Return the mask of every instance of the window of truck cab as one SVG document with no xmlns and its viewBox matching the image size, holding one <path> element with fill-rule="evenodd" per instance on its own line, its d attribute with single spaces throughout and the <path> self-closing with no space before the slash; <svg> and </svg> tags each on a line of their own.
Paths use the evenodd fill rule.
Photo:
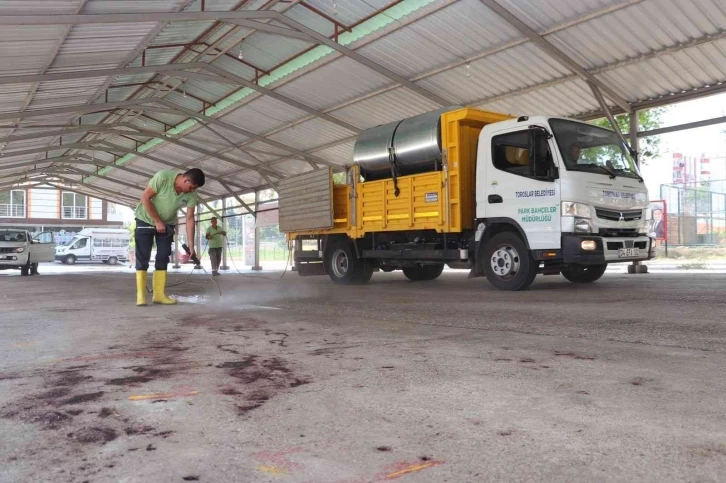
<svg viewBox="0 0 726 483">
<path fill-rule="evenodd" d="M 618 136 L 614 131 L 604 128 L 576 121 L 561 119 L 550 119 L 549 121 L 559 150 L 567 170 L 589 172 L 606 175 L 611 174 L 633 178 L 638 178 L 640 174 L 635 161 Z"/>
<path fill-rule="evenodd" d="M 549 166 L 554 165 L 548 142 L 544 144 L 544 150 L 540 149 L 541 152 L 534 156 L 533 135 L 537 129 L 530 128 L 496 135 L 492 139 L 492 159 L 494 167 L 499 170 L 515 175 L 536 179 L 546 176 Z M 535 157 L 539 157 L 539 162 L 535 162 Z"/>
</svg>

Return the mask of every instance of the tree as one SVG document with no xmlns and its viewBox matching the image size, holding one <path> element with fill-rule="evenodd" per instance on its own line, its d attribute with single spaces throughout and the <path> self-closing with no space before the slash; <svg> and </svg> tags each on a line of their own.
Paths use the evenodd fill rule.
<svg viewBox="0 0 726 483">
<path fill-rule="evenodd" d="M 662 117 L 667 108 L 662 107 L 638 111 L 639 131 L 646 131 L 656 129 L 662 127 Z M 648 164 L 649 161 L 658 157 L 660 153 L 660 136 L 650 136 L 639 139 L 639 148 L 638 159 L 641 164 Z M 622 114 L 615 117 L 617 123 L 620 129 L 624 133 L 629 132 L 630 128 L 630 115 L 626 114 Z M 592 121 L 591 123 L 598 126 L 612 129 L 608 118 L 603 118 Z"/>
</svg>

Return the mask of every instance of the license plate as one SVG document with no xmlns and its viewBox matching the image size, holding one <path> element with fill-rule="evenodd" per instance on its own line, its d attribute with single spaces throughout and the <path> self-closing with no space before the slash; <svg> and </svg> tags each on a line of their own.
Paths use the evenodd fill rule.
<svg viewBox="0 0 726 483">
<path fill-rule="evenodd" d="M 640 256 L 640 249 L 638 248 L 622 248 L 618 250 L 618 254 L 619 258 L 629 258 L 636 257 Z"/>
</svg>

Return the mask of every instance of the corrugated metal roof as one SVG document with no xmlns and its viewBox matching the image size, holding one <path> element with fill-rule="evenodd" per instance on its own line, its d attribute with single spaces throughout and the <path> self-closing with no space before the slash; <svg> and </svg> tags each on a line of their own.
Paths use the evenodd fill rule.
<svg viewBox="0 0 726 483">
<path fill-rule="evenodd" d="M 306 4 L 347 26 L 374 15 L 350 33 L 341 34 L 339 42 L 356 49 L 362 55 L 453 104 L 470 105 L 513 114 L 579 115 L 600 109 L 586 83 L 477 0 L 403 0 L 387 10 L 391 0 L 341 1 L 306 0 Z M 636 102 L 726 82 L 726 5 L 720 0 L 501 0 L 500 4 L 627 101 Z M 356 61 L 319 47 L 299 57 L 313 44 L 249 29 L 224 26 L 212 29 L 203 42 L 219 42 L 218 48 L 232 50 L 214 60 L 213 64 L 249 81 L 255 79 L 255 68 L 276 69 L 271 76 L 261 76 L 261 85 L 360 128 L 368 128 L 439 108 L 435 102 Z M 43 72 L 69 72 L 126 66 L 155 65 L 196 61 L 199 53 L 187 52 L 178 58 L 182 47 L 142 50 L 144 45 L 188 44 L 216 23 L 186 21 L 161 24 L 155 22 L 72 26 L 6 26 L 0 32 L 0 77 Z M 187 110 L 201 111 L 204 99 L 207 114 L 300 151 L 312 152 L 321 162 L 344 164 L 351 161 L 354 133 L 288 104 L 238 86 L 191 79 L 175 92 L 159 94 Z M 166 142 L 153 141 L 139 148 L 151 155 L 180 164 L 193 163 L 242 186 L 262 186 L 268 181 L 242 164 L 266 163 L 273 171 L 287 175 L 312 169 L 308 162 L 281 148 L 249 139 L 237 132 L 215 126 L 230 141 L 252 151 L 248 154 L 237 151 L 189 116 L 149 111 L 145 114 L 161 122 L 140 118 L 129 121 L 139 128 L 163 131 L 184 122 L 181 138 L 203 150 L 224 153 L 228 162 Z M 0 86 L 0 113 L 105 102 L 101 89 L 107 82 L 117 85 L 142 83 L 158 77 L 151 73 L 115 77 Z M 200 0 L 89 0 L 84 13 L 141 12 L 200 10 Z M 0 1 L 0 15 L 76 13 L 81 0 L 55 1 Z M 273 8 L 327 36 L 334 34 L 333 24 L 308 7 L 280 2 Z M 64 142 L 104 138 L 123 147 L 136 147 L 134 142 L 114 135 L 64 135 Z M 54 136 L 10 142 L 5 151 L 32 149 L 46 145 Z M 142 157 L 125 156 L 122 161 L 150 172 L 169 167 Z M 78 117 L 72 112 L 32 118 L 33 123 L 60 124 Z M 137 86 L 109 90 L 109 101 L 125 100 L 140 90 Z M 233 0 L 205 0 L 206 11 L 231 9 L 240 2 Z M 101 112 L 83 115 L 83 124 L 118 119 Z M 37 132 L 37 130 L 0 128 L 0 137 Z M 112 169 L 107 175 L 141 182 L 128 172 Z M 266 8 L 266 0 L 254 0 L 241 7 L 248 9 Z M 209 184 L 207 192 L 226 193 L 220 184 Z M 54 59 L 55 50 L 68 29 L 68 34 Z M 21 161 L 45 156 L 13 156 Z M 10 158 L 0 156 L 0 166 L 11 163 Z M 148 96 L 153 92 L 144 88 L 141 95 Z M 99 186 L 114 187 L 98 179 Z M 148 33 L 161 29 L 152 39 Z"/>
</svg>

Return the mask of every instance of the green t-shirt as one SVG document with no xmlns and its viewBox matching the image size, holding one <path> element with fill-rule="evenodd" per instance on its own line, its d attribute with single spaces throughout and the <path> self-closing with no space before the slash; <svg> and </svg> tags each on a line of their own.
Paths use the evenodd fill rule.
<svg viewBox="0 0 726 483">
<path fill-rule="evenodd" d="M 221 227 L 218 226 L 216 229 L 211 226 L 207 230 L 206 234 L 211 235 L 208 241 L 208 246 L 211 250 L 211 248 L 222 248 L 224 243 L 221 233 L 223 231 Z"/>
<path fill-rule="evenodd" d="M 178 212 L 182 206 L 193 207 L 197 205 L 199 200 L 196 192 L 177 194 L 173 184 L 179 172 L 172 170 L 163 170 L 156 173 L 149 182 L 149 186 L 157 193 L 151 200 L 159 216 L 164 223 L 171 225 L 176 225 Z M 135 217 L 140 220 L 153 225 L 155 222 L 147 212 L 142 203 L 139 203 L 135 210 Z"/>
</svg>

